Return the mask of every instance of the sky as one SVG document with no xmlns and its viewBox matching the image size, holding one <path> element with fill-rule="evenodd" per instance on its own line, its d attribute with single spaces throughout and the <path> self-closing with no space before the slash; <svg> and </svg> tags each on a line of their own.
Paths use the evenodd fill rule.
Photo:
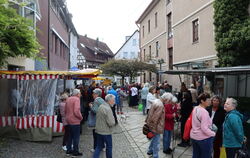
<svg viewBox="0 0 250 158">
<path fill-rule="evenodd" d="M 135 22 L 140 16 L 152 0 L 67 0 L 67 4 L 69 12 L 73 15 L 73 22 L 78 33 L 78 34 L 83 35 L 87 34 L 88 37 L 95 39 L 98 37 L 100 41 L 105 42 L 115 54 L 125 41 L 125 36 L 129 36 L 133 34 L 134 31 L 138 28 Z"/>
</svg>

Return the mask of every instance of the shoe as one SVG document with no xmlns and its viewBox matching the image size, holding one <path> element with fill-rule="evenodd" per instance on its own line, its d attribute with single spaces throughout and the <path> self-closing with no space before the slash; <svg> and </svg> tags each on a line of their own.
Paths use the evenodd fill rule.
<svg viewBox="0 0 250 158">
<path fill-rule="evenodd" d="M 62 146 L 62 149 L 65 151 L 67 151 L 67 147 L 66 146 Z"/>
<path fill-rule="evenodd" d="M 187 144 L 183 142 L 181 143 L 179 143 L 178 146 L 181 147 L 187 147 Z"/>
<path fill-rule="evenodd" d="M 168 150 L 163 150 L 163 153 L 167 154 L 171 154 L 172 153 L 172 149 L 170 148 L 166 149 Z"/>
<path fill-rule="evenodd" d="M 73 154 L 73 151 L 66 151 L 66 155 L 69 156 Z"/>
<path fill-rule="evenodd" d="M 118 116 L 120 113 L 121 112 L 117 112 Z"/>
<path fill-rule="evenodd" d="M 120 112 L 120 114 L 125 114 L 122 112 Z"/>
<path fill-rule="evenodd" d="M 71 157 L 82 156 L 83 154 L 79 152 L 77 153 L 73 153 Z"/>
<path fill-rule="evenodd" d="M 106 148 L 103 148 L 102 151 L 105 152 L 106 152 Z"/>
<path fill-rule="evenodd" d="M 91 152 L 95 152 L 95 149 L 90 149 Z"/>
<path fill-rule="evenodd" d="M 147 152 L 147 155 L 153 155 L 153 153 L 151 152 Z"/>
</svg>

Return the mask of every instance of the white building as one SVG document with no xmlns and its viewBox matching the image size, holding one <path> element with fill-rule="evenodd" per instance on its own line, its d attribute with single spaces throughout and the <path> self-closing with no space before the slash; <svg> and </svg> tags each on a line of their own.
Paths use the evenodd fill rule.
<svg viewBox="0 0 250 158">
<path fill-rule="evenodd" d="M 126 36 L 125 38 L 125 42 L 121 47 L 116 53 L 114 57 L 115 60 L 122 59 L 132 60 L 139 59 L 139 31 L 137 30 L 130 36 Z M 118 82 L 116 83 L 121 84 L 121 77 L 115 76 L 115 82 Z M 139 83 L 140 81 L 140 77 L 138 77 L 133 81 Z M 129 83 L 129 77 L 127 77 L 126 76 L 125 81 Z"/>
<path fill-rule="evenodd" d="M 116 53 L 114 57 L 116 59 L 129 59 L 133 60 L 134 59 L 138 59 L 139 57 L 139 31 L 137 30 L 130 36 L 126 36 L 125 40 L 126 40 L 125 42 L 121 47 Z"/>
</svg>

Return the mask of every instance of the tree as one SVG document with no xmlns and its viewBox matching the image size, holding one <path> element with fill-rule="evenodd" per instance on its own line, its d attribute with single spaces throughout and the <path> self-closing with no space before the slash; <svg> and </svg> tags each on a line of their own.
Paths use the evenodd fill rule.
<svg viewBox="0 0 250 158">
<path fill-rule="evenodd" d="M 156 72 L 157 70 L 155 65 L 154 64 L 150 64 L 144 63 L 140 61 L 132 60 L 111 60 L 106 63 L 102 65 L 101 66 L 102 71 L 106 74 L 113 75 L 121 76 L 122 78 L 122 84 L 124 84 L 124 78 L 126 77 L 130 77 L 130 81 L 132 81 L 133 78 L 140 75 L 139 74 L 140 72 L 147 71 Z"/>
<path fill-rule="evenodd" d="M 13 57 L 24 56 L 30 58 L 38 58 L 37 55 L 39 52 L 40 46 L 36 39 L 34 30 L 32 29 L 33 25 L 28 19 L 24 18 L 17 14 L 15 9 L 9 7 L 9 4 L 7 0 L 0 0 L 0 67 L 4 66 L 7 62 L 8 57 Z"/>
<path fill-rule="evenodd" d="M 214 5 L 215 12 L 214 15 L 215 35 L 216 49 L 218 53 L 219 65 L 224 67 L 225 66 L 250 65 L 250 19 L 248 9 L 250 2 L 249 0 L 215 0 Z"/>
</svg>

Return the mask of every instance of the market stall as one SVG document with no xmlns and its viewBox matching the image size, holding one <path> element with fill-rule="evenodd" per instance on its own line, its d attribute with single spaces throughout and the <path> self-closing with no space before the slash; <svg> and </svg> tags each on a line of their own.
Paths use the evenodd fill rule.
<svg viewBox="0 0 250 158">
<path fill-rule="evenodd" d="M 93 78 L 98 76 L 101 72 L 100 70 L 96 69 L 83 69 L 85 70 L 71 71 L 0 71 L 0 101 L 1 99 L 0 108 L 0 136 L 4 135 L 32 141 L 51 141 L 53 135 L 58 135 L 64 131 L 62 124 L 56 121 L 57 120 L 57 116 L 54 110 L 57 103 L 57 99 L 61 91 L 58 90 L 59 85 L 59 81 L 66 80 L 70 80 L 76 78 Z"/>
</svg>

